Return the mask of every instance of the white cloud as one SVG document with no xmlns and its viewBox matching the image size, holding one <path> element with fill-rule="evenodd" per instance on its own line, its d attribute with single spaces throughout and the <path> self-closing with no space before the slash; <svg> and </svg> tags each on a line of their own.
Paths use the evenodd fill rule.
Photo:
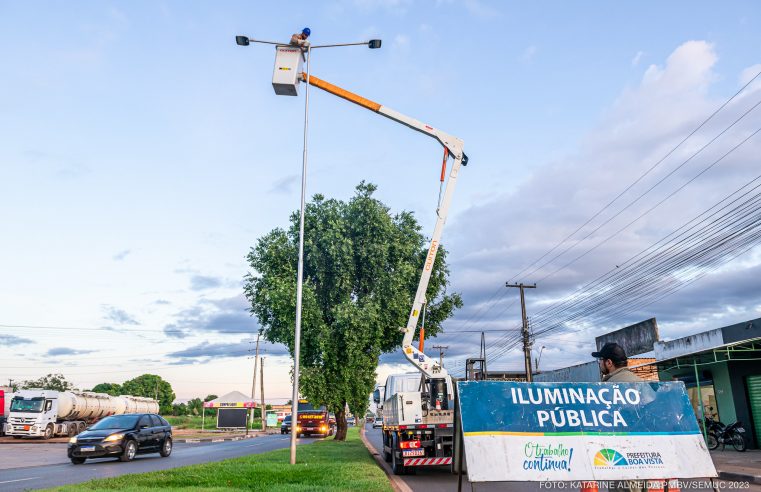
<svg viewBox="0 0 761 492">
<path fill-rule="evenodd" d="M 634 67 L 638 66 L 644 54 L 644 52 L 642 51 L 638 51 L 631 61 L 631 65 Z"/>
</svg>

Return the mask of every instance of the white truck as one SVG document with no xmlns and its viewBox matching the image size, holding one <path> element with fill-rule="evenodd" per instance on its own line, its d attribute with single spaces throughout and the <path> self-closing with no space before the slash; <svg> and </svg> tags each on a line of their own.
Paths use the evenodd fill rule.
<svg viewBox="0 0 761 492">
<path fill-rule="evenodd" d="M 113 396 L 102 393 L 66 391 L 62 392 L 40 389 L 27 389 L 16 392 L 11 400 L 5 430 L 6 435 L 17 437 L 40 437 L 47 439 L 56 436 L 73 436 L 79 434 L 90 424 L 105 416 L 128 413 L 158 413 L 158 401 L 152 399 L 127 395 Z"/>
</svg>

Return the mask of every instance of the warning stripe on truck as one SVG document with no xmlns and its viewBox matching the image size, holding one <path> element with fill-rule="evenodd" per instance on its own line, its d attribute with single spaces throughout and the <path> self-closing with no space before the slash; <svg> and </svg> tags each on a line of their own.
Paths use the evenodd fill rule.
<svg viewBox="0 0 761 492">
<path fill-rule="evenodd" d="M 407 458 L 403 460 L 403 466 L 428 466 L 447 465 L 451 464 L 452 458 L 450 457 L 443 457 L 441 458 Z"/>
</svg>

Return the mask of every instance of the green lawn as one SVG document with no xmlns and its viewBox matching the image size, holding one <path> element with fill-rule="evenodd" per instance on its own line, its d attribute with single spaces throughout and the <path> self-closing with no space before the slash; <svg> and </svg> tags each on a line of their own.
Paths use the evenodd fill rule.
<svg viewBox="0 0 761 492">
<path fill-rule="evenodd" d="M 289 463 L 289 449 L 285 449 L 212 463 L 177 468 L 169 470 L 97 480 L 51 489 L 56 491 L 105 490 L 116 490 L 133 492 L 158 490 L 209 491 L 222 491 L 231 489 L 261 491 L 380 491 L 387 492 L 392 490 L 387 478 L 361 442 L 357 428 L 350 428 L 346 443 L 330 439 L 298 447 L 298 464 L 292 467 Z"/>
<path fill-rule="evenodd" d="M 180 429 L 202 429 L 202 416 L 163 416 L 173 428 Z M 204 428 L 209 430 L 216 429 L 216 416 L 206 416 Z M 261 418 L 255 418 L 253 422 L 253 426 L 249 425 L 249 428 L 256 430 L 261 429 Z"/>
</svg>

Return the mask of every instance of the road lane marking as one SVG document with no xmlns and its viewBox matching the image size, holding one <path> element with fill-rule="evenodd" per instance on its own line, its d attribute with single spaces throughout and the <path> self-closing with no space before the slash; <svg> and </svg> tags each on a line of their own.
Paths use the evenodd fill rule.
<svg viewBox="0 0 761 492">
<path fill-rule="evenodd" d="M 32 477 L 30 478 L 26 478 L 13 480 L 5 481 L 0 481 L 0 484 L 3 484 L 17 482 L 32 480 L 38 479 L 41 477 Z"/>
</svg>

